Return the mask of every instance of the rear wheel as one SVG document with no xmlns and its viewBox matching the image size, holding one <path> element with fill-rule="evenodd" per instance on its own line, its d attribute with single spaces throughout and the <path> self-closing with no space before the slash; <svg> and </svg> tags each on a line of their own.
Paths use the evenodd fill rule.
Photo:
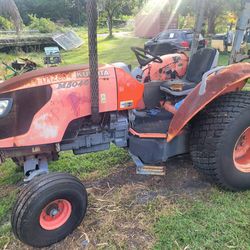
<svg viewBox="0 0 250 250">
<path fill-rule="evenodd" d="M 71 175 L 59 173 L 53 173 L 40 176 L 35 178 L 21 191 L 12 213 L 12 227 L 15 235 L 24 243 L 34 247 L 45 247 L 60 241 L 70 234 L 82 221 L 85 215 L 87 206 L 87 194 L 85 188 L 79 180 Z"/>
<path fill-rule="evenodd" d="M 190 141 L 191 142 L 190 149 L 194 165 L 204 173 L 209 176 L 218 184 L 222 187 L 228 190 L 237 191 L 250 189 L 250 105 L 250 92 L 238 92 L 236 93 L 231 93 L 218 98 L 196 117 L 193 124 L 193 128 Z"/>
</svg>

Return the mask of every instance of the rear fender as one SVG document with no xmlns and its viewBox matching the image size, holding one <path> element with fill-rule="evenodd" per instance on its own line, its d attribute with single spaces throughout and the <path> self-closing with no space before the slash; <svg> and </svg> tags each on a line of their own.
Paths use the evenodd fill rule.
<svg viewBox="0 0 250 250">
<path fill-rule="evenodd" d="M 199 92 L 201 84 L 198 85 L 185 99 L 183 103 L 174 116 L 170 125 L 167 139 L 169 143 L 172 140 L 177 136 L 193 117 L 194 117 L 210 103 L 218 97 L 227 93 L 241 90 L 245 85 L 247 81 L 250 77 L 250 63 L 241 63 L 237 64 L 231 65 L 224 69 L 216 75 L 215 74 L 210 76 L 207 81 L 207 85 L 205 93 L 203 95 L 199 95 Z"/>
</svg>

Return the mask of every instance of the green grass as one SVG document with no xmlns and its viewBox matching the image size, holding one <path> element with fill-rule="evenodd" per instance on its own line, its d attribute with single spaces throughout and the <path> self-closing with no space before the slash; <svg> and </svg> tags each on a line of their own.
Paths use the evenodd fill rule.
<svg viewBox="0 0 250 250">
<path fill-rule="evenodd" d="M 233 249 L 250 250 L 250 192 L 242 193 L 233 193 L 217 191 L 213 191 L 208 200 L 191 200 L 193 201 L 182 200 L 178 201 L 178 206 L 174 214 L 169 216 L 162 216 L 156 224 L 154 229 L 158 239 L 154 249 L 190 249 L 194 250 L 203 249 L 219 250 L 224 249 Z"/>
<path fill-rule="evenodd" d="M 192 199 L 187 199 L 181 198 L 177 200 L 170 213 L 162 213 L 158 218 L 157 211 L 154 211 L 154 205 L 149 205 L 149 209 L 155 217 L 153 221 L 158 221 L 154 224 L 152 233 L 156 238 L 155 249 L 224 249 L 235 249 L 250 250 L 250 192 L 240 193 L 228 193 L 215 190 L 205 199 L 199 197 Z M 68 172 L 79 177 L 83 180 L 91 180 L 106 176 L 111 172 L 115 170 L 118 165 L 123 165 L 128 161 L 129 157 L 126 151 L 115 148 L 113 145 L 110 150 L 81 156 L 74 156 L 71 152 L 61 153 L 60 161 L 49 164 L 52 171 Z M 12 161 L 8 161 L 1 166 L 0 179 L 0 250 L 10 241 L 13 240 L 9 225 L 10 211 L 16 196 L 15 188 L 17 183 L 22 179 L 22 171 L 13 164 Z M 120 61 L 137 66 L 136 58 L 130 49 L 131 46 L 142 46 L 145 40 L 128 37 L 110 39 L 98 38 L 99 44 L 99 62 L 103 64 Z M 87 37 L 86 32 L 82 36 L 86 43 L 80 48 L 76 50 L 67 52 L 62 52 L 63 65 L 71 64 L 88 63 Z M 0 61 L 10 62 L 18 56 L 22 57 L 24 56 L 36 61 L 42 66 L 43 53 L 35 53 L 23 54 L 24 53 L 6 55 L 0 53 Z M 228 58 L 227 54 L 220 57 L 220 65 L 227 65 Z"/>
<path fill-rule="evenodd" d="M 133 53 L 130 48 L 132 46 L 142 46 L 145 40 L 144 39 L 130 38 L 125 38 L 123 39 L 119 38 L 107 39 L 103 38 L 99 38 L 98 50 L 99 52 L 99 63 L 102 64 L 112 63 L 121 61 L 130 64 L 137 65 L 137 61 Z M 84 46 L 72 52 L 63 52 L 62 54 L 63 60 L 63 64 L 73 64 L 88 63 L 88 56 L 87 41 Z"/>
<path fill-rule="evenodd" d="M 229 54 L 223 53 L 225 54 L 221 54 L 219 60 L 219 66 L 227 65 L 229 60 Z"/>
<path fill-rule="evenodd" d="M 115 38 L 110 39 L 103 37 L 98 37 L 98 51 L 99 53 L 98 58 L 100 64 L 107 64 L 117 62 L 122 62 L 136 66 L 138 65 L 136 58 L 130 47 L 135 46 L 143 47 L 143 43 L 147 40 L 130 37 L 119 38 L 113 37 Z M 84 40 L 84 44 L 79 48 L 75 50 L 71 51 L 61 51 L 62 61 L 63 59 L 62 65 L 77 64 L 88 64 L 88 40 L 86 30 L 82 29 L 83 30 L 78 30 L 78 32 Z M 34 61 L 41 67 L 43 66 L 43 61 L 44 53 L 40 52 L 34 52 L 26 54 L 22 52 L 17 52 L 15 53 L 6 54 L 4 53 L 0 53 L 0 62 L 4 61 L 5 62 L 10 63 L 20 57 L 28 58 Z M 2 72 L 5 66 L 2 66 Z M 1 69 L 0 71 L 0 79 L 1 77 Z"/>
<path fill-rule="evenodd" d="M 112 169 L 119 165 L 120 166 L 124 164 L 128 161 L 129 157 L 127 151 L 122 149 L 119 149 L 113 145 L 110 150 L 96 153 L 87 154 L 85 155 L 75 156 L 70 152 L 61 153 L 60 160 L 56 162 L 52 162 L 50 165 L 50 170 L 60 172 L 66 172 L 74 175 L 78 177 L 83 180 L 86 180 L 94 178 L 103 177 L 109 174 Z"/>
<path fill-rule="evenodd" d="M 1 167 L 0 181 L 0 185 L 15 185 L 22 178 L 23 174 L 17 166 L 10 160 L 6 161 Z"/>
<path fill-rule="evenodd" d="M 10 160 L 9 160 L 3 164 L 0 168 L 0 249 L 3 249 L 5 245 L 9 242 L 12 236 L 11 233 L 10 218 L 11 210 L 15 200 L 16 196 L 16 185 L 21 179 L 23 177 L 23 173 L 21 172 L 20 168 L 16 167 L 14 163 Z"/>
<path fill-rule="evenodd" d="M 117 166 L 121 166 L 129 160 L 129 156 L 126 150 L 119 149 L 113 146 L 112 146 L 110 150 L 97 153 L 93 153 L 85 155 L 78 156 L 74 156 L 72 152 L 67 152 L 61 153 L 59 161 L 50 163 L 50 170 L 52 171 L 65 172 L 70 173 L 85 181 L 95 179 L 106 176 L 115 170 Z M 0 250 L 11 240 L 13 240 L 13 237 L 11 233 L 10 219 L 11 209 L 15 201 L 16 195 L 16 184 L 23 178 L 23 174 L 20 168 L 18 168 L 10 159 L 0 167 L 0 238 Z"/>
<path fill-rule="evenodd" d="M 3 249 L 6 243 L 8 243 L 12 237 L 13 237 L 11 233 L 10 216 L 11 213 L 10 212 L 15 201 L 16 197 L 16 193 L 13 191 L 5 197 L 1 197 L 0 208 L 0 249 Z"/>
</svg>

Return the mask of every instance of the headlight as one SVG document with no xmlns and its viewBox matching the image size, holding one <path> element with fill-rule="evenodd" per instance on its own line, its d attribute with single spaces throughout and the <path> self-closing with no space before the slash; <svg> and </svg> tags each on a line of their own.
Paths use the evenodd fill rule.
<svg viewBox="0 0 250 250">
<path fill-rule="evenodd" d="M 13 102 L 13 100 L 9 98 L 3 98 L 5 99 L 0 99 L 0 118 L 6 116 L 11 110 Z"/>
</svg>

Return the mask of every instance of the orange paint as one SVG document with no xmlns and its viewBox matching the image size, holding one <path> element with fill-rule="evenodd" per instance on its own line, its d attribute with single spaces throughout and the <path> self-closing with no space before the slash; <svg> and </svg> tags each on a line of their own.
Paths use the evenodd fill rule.
<svg viewBox="0 0 250 250">
<path fill-rule="evenodd" d="M 161 58 L 163 61 L 163 63 L 157 63 L 151 62 L 148 66 L 144 67 L 144 77 L 143 81 L 145 81 L 145 78 L 149 76 L 150 74 L 150 79 L 153 81 L 162 81 L 169 80 L 171 76 L 166 73 L 170 70 L 175 71 L 176 71 L 178 76 L 178 77 L 182 78 L 185 74 L 187 69 L 189 59 L 187 55 L 183 53 L 175 53 L 177 54 L 172 54 L 161 56 Z"/>
<path fill-rule="evenodd" d="M 44 70 L 41 72 L 45 75 L 40 75 L 40 71 L 36 72 L 31 72 L 15 78 L 5 82 L 0 88 L 0 92 L 11 91 L 45 85 L 50 85 L 52 89 L 52 95 L 50 101 L 46 104 L 35 114 L 28 132 L 22 135 L 10 138 L 0 140 L 1 148 L 18 147 L 58 143 L 61 141 L 67 128 L 71 121 L 91 115 L 91 96 L 90 83 L 88 75 L 88 68 L 82 67 L 75 71 L 71 71 L 64 73 L 60 73 L 58 68 L 53 68 L 57 72 L 53 75 L 51 69 L 49 70 L 49 74 L 44 74 Z M 105 72 L 106 75 L 99 77 L 99 109 L 101 113 L 116 111 L 118 107 L 117 98 L 117 87 L 116 76 L 114 67 L 106 66 L 99 69 L 100 72 Z M 64 78 L 60 77 L 64 74 Z"/>
<path fill-rule="evenodd" d="M 139 82 L 135 79 L 129 74 L 123 70 L 118 68 L 115 69 L 118 82 L 118 97 L 117 95 L 118 103 L 118 111 L 135 109 L 142 107 L 144 87 L 144 84 Z"/>
<path fill-rule="evenodd" d="M 234 149 L 233 156 L 234 163 L 236 168 L 240 171 L 246 173 L 250 173 L 250 127 L 248 127 L 241 135 L 237 141 Z"/>
<path fill-rule="evenodd" d="M 178 110 L 172 119 L 168 133 L 168 141 L 173 140 L 179 133 L 188 123 L 190 120 L 216 98 L 226 93 L 241 90 L 246 83 L 246 79 L 250 78 L 250 63 L 240 63 L 229 66 L 216 75 L 212 75 L 208 78 L 207 83 L 206 91 L 204 95 L 199 95 L 200 84 L 185 98 L 184 102 Z"/>
<path fill-rule="evenodd" d="M 173 114 L 176 114 L 177 110 L 170 102 L 166 102 L 166 104 L 165 102 L 163 106 L 165 110 Z"/>
<path fill-rule="evenodd" d="M 141 138 L 149 138 L 147 139 L 151 138 L 164 139 L 168 138 L 166 136 L 166 134 L 160 133 L 139 133 L 134 130 L 131 127 L 129 131 L 132 134 Z"/>
<path fill-rule="evenodd" d="M 66 223 L 70 217 L 72 213 L 72 206 L 70 202 L 66 200 L 62 199 L 59 199 L 52 202 L 45 207 L 42 211 L 39 219 L 40 225 L 44 230 L 51 231 L 58 229 Z"/>
</svg>

